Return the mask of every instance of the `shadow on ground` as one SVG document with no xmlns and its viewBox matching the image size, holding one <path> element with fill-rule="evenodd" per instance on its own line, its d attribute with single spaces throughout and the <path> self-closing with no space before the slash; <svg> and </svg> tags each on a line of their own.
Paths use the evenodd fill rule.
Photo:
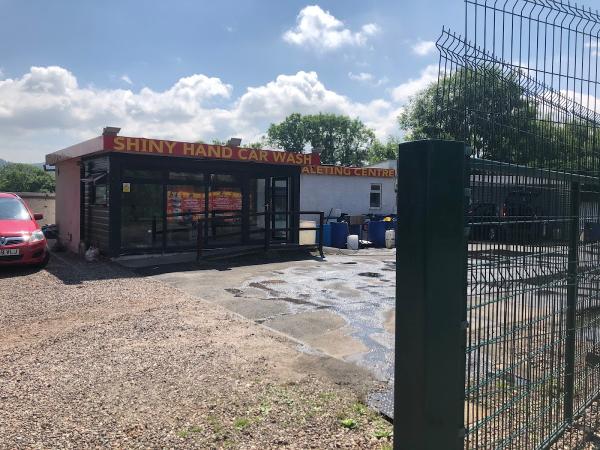
<svg viewBox="0 0 600 450">
<path fill-rule="evenodd" d="M 315 256 L 312 252 L 300 250 L 288 251 L 272 251 L 218 259 L 206 259 L 198 261 L 190 261 L 168 264 L 162 264 L 158 260 L 156 264 L 152 264 L 152 260 L 148 260 L 148 265 L 141 267 L 130 268 L 135 273 L 142 276 L 150 276 L 178 272 L 199 271 L 208 270 L 227 271 L 239 267 L 264 265 L 278 263 L 305 261 L 322 261 L 321 256 Z"/>
</svg>

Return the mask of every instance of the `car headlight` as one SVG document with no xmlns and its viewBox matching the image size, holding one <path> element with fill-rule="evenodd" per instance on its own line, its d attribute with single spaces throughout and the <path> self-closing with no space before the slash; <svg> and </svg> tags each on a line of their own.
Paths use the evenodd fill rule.
<svg viewBox="0 0 600 450">
<path fill-rule="evenodd" d="M 28 242 L 32 243 L 37 242 L 44 240 L 45 237 L 42 231 L 38 229 L 32 232 L 29 237 Z"/>
</svg>

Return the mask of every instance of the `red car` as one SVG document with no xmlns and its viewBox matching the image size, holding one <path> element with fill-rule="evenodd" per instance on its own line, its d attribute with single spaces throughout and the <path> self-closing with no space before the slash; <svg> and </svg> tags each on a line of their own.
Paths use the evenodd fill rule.
<svg viewBox="0 0 600 450">
<path fill-rule="evenodd" d="M 10 193 L 0 193 L 0 265 L 21 264 L 43 265 L 49 260 L 49 253 L 46 239 L 36 221 L 43 218 L 43 214 L 33 214 L 18 195 Z"/>
</svg>

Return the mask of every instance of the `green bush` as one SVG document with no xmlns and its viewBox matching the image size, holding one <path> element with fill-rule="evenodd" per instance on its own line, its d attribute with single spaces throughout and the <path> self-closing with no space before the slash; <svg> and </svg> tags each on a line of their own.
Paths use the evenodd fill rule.
<svg viewBox="0 0 600 450">
<path fill-rule="evenodd" d="M 10 163 L 0 168 L 0 192 L 55 192 L 55 180 L 53 174 L 46 172 L 42 169 L 33 165 L 17 163 Z"/>
</svg>

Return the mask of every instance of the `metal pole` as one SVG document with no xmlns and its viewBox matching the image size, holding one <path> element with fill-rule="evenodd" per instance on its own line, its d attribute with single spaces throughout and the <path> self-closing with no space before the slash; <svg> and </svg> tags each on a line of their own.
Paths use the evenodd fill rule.
<svg viewBox="0 0 600 450">
<path fill-rule="evenodd" d="M 197 250 L 196 259 L 197 263 L 199 261 L 202 254 L 203 234 L 202 229 L 203 231 L 203 224 L 202 222 L 199 218 L 197 221 Z"/>
<path fill-rule="evenodd" d="M 319 243 L 318 241 L 319 247 L 319 251 L 321 258 L 324 258 L 323 247 L 323 243 L 324 223 L 324 212 L 320 212 L 319 215 Z"/>
<path fill-rule="evenodd" d="M 156 220 L 156 216 L 153 216 L 152 221 L 152 226 L 151 224 L 152 230 L 151 228 L 152 238 L 152 244 L 154 245 L 156 241 L 157 227 Z"/>
<path fill-rule="evenodd" d="M 564 418 L 565 422 L 571 422 L 573 418 L 574 388 L 576 323 L 576 309 L 578 290 L 578 267 L 579 263 L 578 256 L 579 234 L 580 194 L 580 186 L 578 182 L 571 182 L 571 200 L 568 249 L 568 275 L 567 298 L 565 357 L 565 369 L 564 390 L 565 394 L 564 413 Z"/>
<path fill-rule="evenodd" d="M 264 248 L 265 252 L 269 250 L 270 244 L 271 222 L 271 217 L 270 208 L 267 206 L 265 209 L 265 227 L 264 244 Z"/>
<path fill-rule="evenodd" d="M 396 238 L 397 251 L 394 410 L 394 446 L 396 450 L 462 450 L 464 438 L 464 412 L 466 319 L 466 248 L 464 207 L 466 162 L 464 143 L 433 140 L 410 142 L 400 145 L 398 163 L 398 234 Z"/>
</svg>

